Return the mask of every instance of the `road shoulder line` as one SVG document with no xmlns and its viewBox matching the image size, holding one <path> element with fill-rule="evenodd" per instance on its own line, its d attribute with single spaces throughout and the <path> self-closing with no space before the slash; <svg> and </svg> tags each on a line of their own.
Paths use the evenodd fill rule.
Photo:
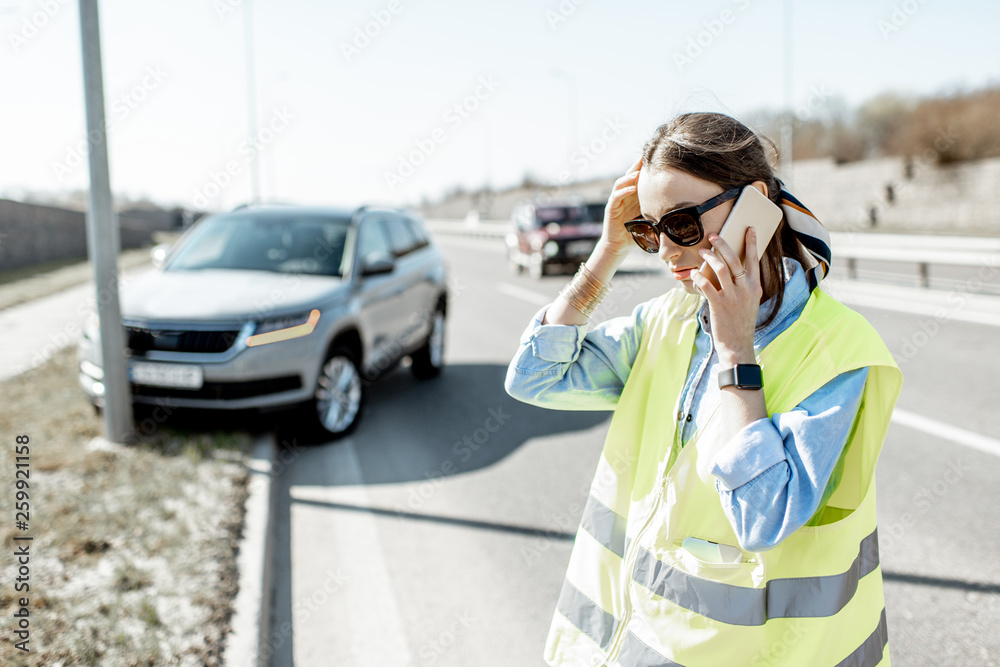
<svg viewBox="0 0 1000 667">
<path fill-rule="evenodd" d="M 873 308 L 916 315 L 929 316 L 941 322 L 953 320 L 1000 327 L 1000 297 L 966 290 L 939 290 L 836 279 L 826 279 L 820 284 L 831 296 L 848 305 Z"/>
<path fill-rule="evenodd" d="M 896 408 L 892 416 L 892 422 L 942 438 L 956 444 L 962 445 L 1000 458 L 1000 441 L 968 430 L 928 418 L 922 415 L 898 408 Z"/>
<path fill-rule="evenodd" d="M 524 288 L 509 283 L 499 282 L 496 285 L 497 290 L 506 295 L 516 298 L 541 306 L 550 304 L 556 299 L 545 294 Z"/>
</svg>

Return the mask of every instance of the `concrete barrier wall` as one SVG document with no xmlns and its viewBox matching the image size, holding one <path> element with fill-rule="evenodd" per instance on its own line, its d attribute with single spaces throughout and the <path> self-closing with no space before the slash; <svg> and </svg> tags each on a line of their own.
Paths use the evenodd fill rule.
<svg viewBox="0 0 1000 667">
<path fill-rule="evenodd" d="M 919 158 L 908 162 L 902 158 L 887 158 L 837 166 L 831 160 L 817 160 L 794 163 L 792 190 L 831 230 L 978 235 L 1000 236 L 1000 158 L 937 167 Z"/>
<path fill-rule="evenodd" d="M 999 236 L 1000 232 L 1000 157 L 939 167 L 928 157 L 918 157 L 909 161 L 902 158 L 877 159 L 839 165 L 828 159 L 794 162 L 789 185 L 793 193 L 814 212 L 829 229 L 836 231 L 861 231 Z M 529 198 L 547 195 L 560 198 L 576 193 L 587 201 L 607 201 L 615 178 L 605 178 L 574 185 L 549 188 L 517 188 L 487 195 L 468 194 L 422 209 L 426 218 L 462 219 L 470 210 L 477 210 L 482 219 L 508 219 L 514 204 Z"/>
<path fill-rule="evenodd" d="M 59 208 L 0 199 L 0 270 L 19 268 L 49 261 L 68 259 L 87 259 L 85 216 L 83 212 Z M 120 243 L 123 249 L 140 247 L 151 242 L 153 231 L 163 228 L 169 223 L 153 218 L 119 215 Z"/>
</svg>

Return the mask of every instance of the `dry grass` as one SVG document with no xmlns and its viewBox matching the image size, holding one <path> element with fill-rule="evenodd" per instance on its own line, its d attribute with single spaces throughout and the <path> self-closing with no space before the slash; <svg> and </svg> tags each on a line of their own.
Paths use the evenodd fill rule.
<svg viewBox="0 0 1000 667">
<path fill-rule="evenodd" d="M 220 665 L 222 640 L 228 630 L 232 599 L 238 584 L 235 562 L 248 479 L 245 464 L 252 437 L 244 432 L 182 432 L 166 426 L 144 437 L 137 447 L 91 451 L 87 443 L 101 432 L 101 423 L 75 383 L 75 351 L 66 348 L 40 368 L 0 384 L 0 425 L 4 441 L 0 450 L 6 489 L 0 496 L 0 535 L 6 551 L 13 551 L 13 464 L 15 434 L 30 435 L 31 528 L 26 534 L 32 534 L 30 572 L 31 654 L 14 649 L 9 620 L 0 642 L 0 665 Z M 10 620 L 17 600 L 11 583 L 16 569 L 10 558 L 3 558 L 0 616 Z"/>
<path fill-rule="evenodd" d="M 839 96 L 821 103 L 805 117 L 796 117 L 793 156 L 797 160 L 829 157 L 840 163 L 887 156 L 915 156 L 933 155 L 935 161 L 944 164 L 1000 156 L 1000 124 L 996 120 L 1000 114 L 1000 86 L 991 85 L 978 89 L 949 91 L 919 99 L 888 92 L 872 97 L 855 109 L 849 109 Z M 756 113 L 756 124 L 762 133 L 774 139 L 780 136 L 780 113 L 763 110 Z"/>
<path fill-rule="evenodd" d="M 898 155 L 919 155 L 932 150 L 940 163 L 944 164 L 1000 156 L 1000 124 L 996 121 L 1000 115 L 1000 87 L 925 99 L 916 107 L 892 138 L 893 142 L 888 148 L 887 152 Z"/>
</svg>

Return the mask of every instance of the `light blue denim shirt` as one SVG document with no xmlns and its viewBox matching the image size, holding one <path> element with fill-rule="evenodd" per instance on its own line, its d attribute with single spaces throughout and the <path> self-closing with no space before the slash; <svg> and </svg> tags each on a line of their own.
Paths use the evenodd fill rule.
<svg viewBox="0 0 1000 667">
<path fill-rule="evenodd" d="M 823 386 L 789 412 L 775 413 L 746 425 L 718 453 L 711 469 L 725 511 L 744 550 L 757 551 L 769 550 L 806 523 L 833 490 L 827 486 L 852 428 L 868 374 L 868 367 L 843 373 Z M 652 300 L 638 305 L 629 316 L 611 319 L 595 327 L 541 324 L 547 306 L 538 312 L 520 339 L 520 345 L 508 369 L 505 386 L 511 397 L 536 406 L 568 410 L 614 409 L 635 360 Z M 718 358 L 711 335 L 707 300 L 697 314 L 699 326 L 678 415 L 681 443 L 686 444 L 719 401 Z M 755 331 L 754 346 L 757 353 L 799 317 L 809 296 L 805 273 L 799 261 L 785 257 L 785 294 L 776 318 L 764 328 Z M 771 306 L 770 299 L 759 307 L 758 325 L 766 318 Z"/>
</svg>

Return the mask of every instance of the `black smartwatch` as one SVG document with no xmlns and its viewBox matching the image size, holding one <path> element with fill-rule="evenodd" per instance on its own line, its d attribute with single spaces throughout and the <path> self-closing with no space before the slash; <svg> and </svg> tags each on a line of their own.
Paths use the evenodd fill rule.
<svg viewBox="0 0 1000 667">
<path fill-rule="evenodd" d="M 734 386 L 738 389 L 754 389 L 758 390 L 762 388 L 762 372 L 760 366 L 756 364 L 738 364 L 732 368 L 721 371 L 718 376 L 718 380 L 720 389 L 730 386 Z"/>
</svg>

